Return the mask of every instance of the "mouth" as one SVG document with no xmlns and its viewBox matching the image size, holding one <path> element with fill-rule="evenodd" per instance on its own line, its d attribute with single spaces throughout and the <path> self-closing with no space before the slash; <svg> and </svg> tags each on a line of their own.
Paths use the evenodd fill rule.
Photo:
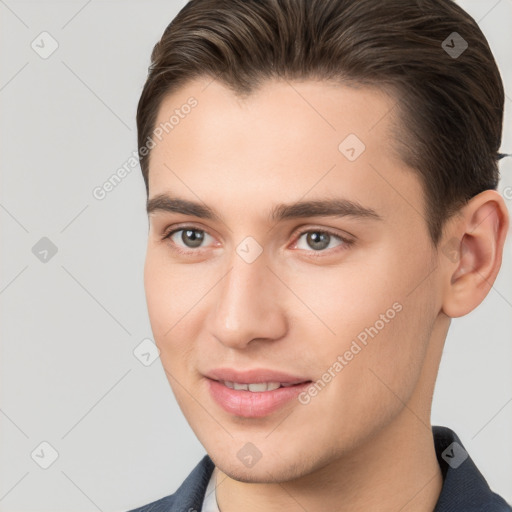
<svg viewBox="0 0 512 512">
<path fill-rule="evenodd" d="M 231 389 L 237 390 L 241 390 L 253 392 L 259 392 L 272 391 L 284 387 L 291 387 L 312 381 L 303 381 L 294 383 L 284 382 L 276 382 L 268 381 L 270 382 L 247 383 L 241 383 L 229 381 L 216 380 L 227 387 Z"/>
<path fill-rule="evenodd" d="M 242 383 L 231 381 L 217 380 L 206 377 L 211 398 L 224 410 L 231 415 L 247 418 L 261 418 L 267 416 L 280 409 L 293 400 L 311 384 L 311 380 L 296 382 L 279 382 L 275 381 Z"/>
</svg>

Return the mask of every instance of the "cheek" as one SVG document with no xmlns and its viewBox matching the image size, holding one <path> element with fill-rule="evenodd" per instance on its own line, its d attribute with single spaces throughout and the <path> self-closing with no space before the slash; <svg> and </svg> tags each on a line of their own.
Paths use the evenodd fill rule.
<svg viewBox="0 0 512 512">
<path fill-rule="evenodd" d="M 291 317 L 290 326 L 299 330 L 306 328 L 311 333 L 309 337 L 296 333 L 299 339 L 304 339 L 305 344 L 313 343 L 322 352 L 326 354 L 348 349 L 351 341 L 361 333 L 365 336 L 365 328 L 369 328 L 378 322 L 378 330 L 383 332 L 398 314 L 392 305 L 400 299 L 401 291 L 397 283 L 386 277 L 391 271 L 382 260 L 378 262 L 361 263 L 352 261 L 328 268 L 311 266 L 306 269 L 292 269 L 288 275 L 283 272 L 283 280 L 288 283 L 295 296 L 287 308 Z M 380 315 L 385 315 L 386 324 L 380 319 Z M 313 328 L 318 333 L 314 336 Z"/>
<path fill-rule="evenodd" d="M 160 338 L 170 335 L 169 329 L 181 319 L 197 300 L 195 297 L 200 290 L 195 281 L 189 266 L 182 266 L 171 263 L 162 248 L 153 248 L 149 246 L 146 255 L 144 270 L 144 286 L 148 311 L 154 335 Z M 182 318 L 185 323 L 186 318 Z"/>
<path fill-rule="evenodd" d="M 168 353 L 176 353 L 181 357 L 181 347 L 177 346 L 187 336 L 179 335 L 180 331 L 187 322 L 185 306 L 192 303 L 187 297 L 188 290 L 177 274 L 178 266 L 171 267 L 159 251 L 148 249 L 144 270 L 144 285 L 149 319 L 156 344 L 161 352 L 160 357 L 166 369 L 172 360 Z"/>
<path fill-rule="evenodd" d="M 144 269 L 144 284 L 146 300 L 150 321 L 154 336 L 158 339 L 162 338 L 169 326 L 173 316 L 170 301 L 171 297 L 169 291 L 172 279 L 169 278 L 169 274 L 163 270 L 163 266 L 156 253 L 148 248 Z"/>
<path fill-rule="evenodd" d="M 215 281 L 205 274 L 199 275 L 192 265 L 179 265 L 171 263 L 163 250 L 148 248 L 144 269 L 144 285 L 149 318 L 155 342 L 160 351 L 160 359 L 166 372 L 176 376 L 180 381 L 186 374 L 195 372 L 193 353 L 196 347 L 196 342 L 200 337 L 201 326 L 205 324 L 201 317 L 204 313 L 205 302 L 202 300 Z M 173 379 L 168 375 L 171 384 L 174 388 Z"/>
<path fill-rule="evenodd" d="M 341 334 L 334 339 L 329 347 L 318 346 L 315 355 L 316 361 L 320 362 L 315 396 L 305 397 L 307 416 L 319 418 L 319 436 L 327 446 L 332 440 L 332 432 L 337 432 L 339 443 L 346 446 L 354 445 L 375 431 L 381 428 L 398 415 L 413 393 L 421 373 L 424 341 L 408 317 L 414 310 L 408 303 L 386 323 L 378 318 L 380 313 L 386 314 L 388 304 L 384 300 L 383 307 L 368 304 L 369 315 L 362 315 L 350 322 L 351 332 L 341 330 L 348 324 L 340 317 L 339 326 Z"/>
<path fill-rule="evenodd" d="M 427 294 L 410 294 L 409 280 L 397 263 L 397 258 L 385 258 L 381 252 L 378 261 L 369 262 L 364 271 L 355 266 L 333 269 L 329 273 L 323 269 L 309 273 L 308 279 L 296 279 L 293 288 L 318 318 L 310 314 L 297 319 L 297 330 L 310 333 L 305 339 L 304 349 L 309 359 L 315 362 L 316 374 L 332 383 L 325 386 L 331 388 L 330 400 L 337 400 L 336 395 L 350 408 L 356 408 L 362 413 L 372 407 L 381 408 L 383 412 L 395 403 L 401 404 L 396 395 L 405 401 L 410 396 L 419 377 L 426 348 L 433 316 Z M 315 336 L 312 326 L 316 325 L 319 335 Z M 349 417 L 357 412 L 353 409 Z"/>
</svg>

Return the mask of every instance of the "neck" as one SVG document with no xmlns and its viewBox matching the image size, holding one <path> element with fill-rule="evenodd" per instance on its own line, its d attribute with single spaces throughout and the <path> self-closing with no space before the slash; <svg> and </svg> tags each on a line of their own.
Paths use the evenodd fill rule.
<svg viewBox="0 0 512 512">
<path fill-rule="evenodd" d="M 270 512 L 285 510 L 292 512 L 322 512 L 329 510 L 359 512 L 371 510 L 386 512 L 433 512 L 443 484 L 441 471 L 436 457 L 431 430 L 405 408 L 402 415 L 412 417 L 412 425 L 402 428 L 384 431 L 369 444 L 314 472 L 295 480 L 269 484 L 240 482 L 230 478 L 216 467 L 214 475 L 217 485 L 217 501 L 221 512 L 233 512 L 241 510 L 252 512 L 263 510 Z"/>
</svg>

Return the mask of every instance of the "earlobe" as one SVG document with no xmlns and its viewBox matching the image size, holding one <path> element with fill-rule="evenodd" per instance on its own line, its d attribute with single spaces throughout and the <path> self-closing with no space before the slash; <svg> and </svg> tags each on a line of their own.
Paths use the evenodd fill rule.
<svg viewBox="0 0 512 512">
<path fill-rule="evenodd" d="M 459 220 L 447 235 L 448 241 L 442 242 L 439 256 L 445 275 L 446 283 L 443 300 L 443 312 L 453 318 L 466 315 L 480 304 L 484 299 L 493 285 L 501 266 L 503 249 L 509 223 L 508 211 L 500 194 L 494 190 L 486 190 L 471 199 L 463 209 Z"/>
</svg>

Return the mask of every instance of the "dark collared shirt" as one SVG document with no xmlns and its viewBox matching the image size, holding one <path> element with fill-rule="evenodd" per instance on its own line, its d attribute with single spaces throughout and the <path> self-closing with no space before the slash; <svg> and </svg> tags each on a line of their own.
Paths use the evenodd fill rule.
<svg viewBox="0 0 512 512">
<path fill-rule="evenodd" d="M 438 426 L 432 426 L 436 454 L 443 476 L 443 486 L 437 503 L 433 512 L 512 512 L 512 507 L 502 498 L 491 490 L 486 481 L 465 450 L 458 436 L 449 428 Z M 206 489 L 214 468 L 214 464 L 209 456 L 205 455 L 180 486 L 175 493 L 129 512 L 200 512 Z"/>
</svg>

